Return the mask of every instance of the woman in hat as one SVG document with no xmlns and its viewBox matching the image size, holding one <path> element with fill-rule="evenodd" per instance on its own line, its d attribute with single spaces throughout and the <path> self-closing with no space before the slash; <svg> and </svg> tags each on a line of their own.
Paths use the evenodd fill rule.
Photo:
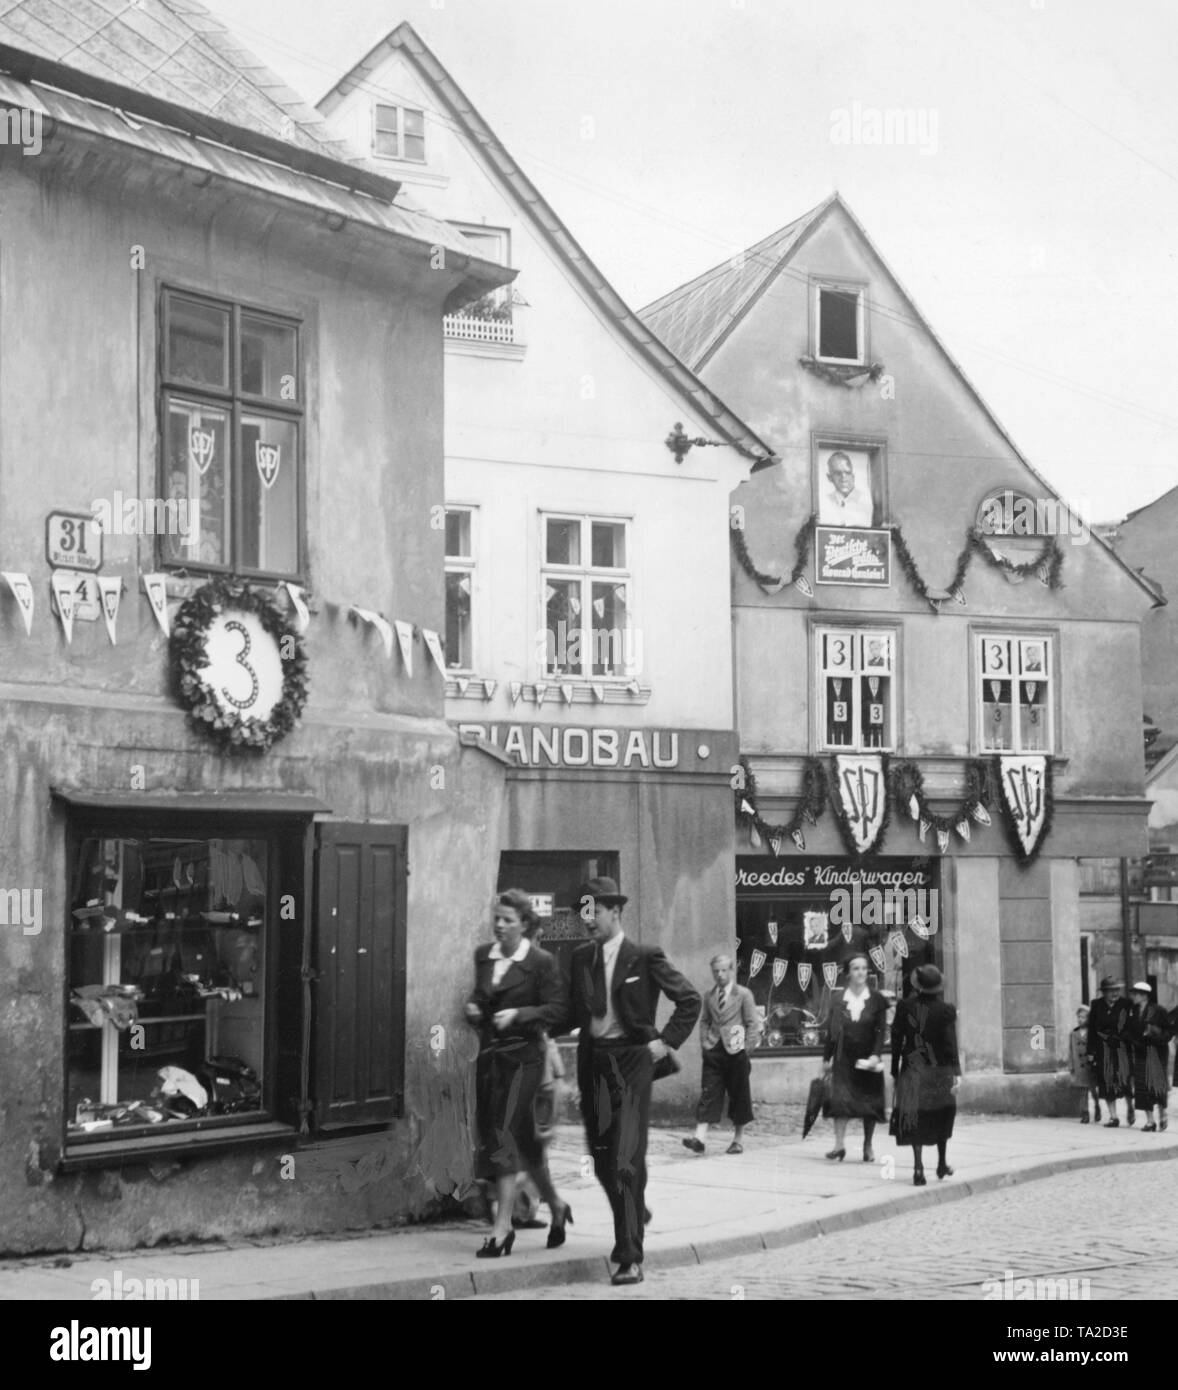
<svg viewBox="0 0 1178 1390">
<path fill-rule="evenodd" d="M 829 1102 L 824 1112 L 835 1121 L 835 1148 L 825 1157 L 840 1161 L 845 1157 L 845 1132 L 849 1118 L 862 1119 L 864 1131 L 863 1162 L 874 1161 L 872 1141 L 876 1123 L 885 1119 L 884 1072 L 881 1059 L 886 1034 L 888 1001 L 868 984 L 868 958 L 858 953 L 846 961 L 848 983 L 832 1012 L 824 1059 L 824 1071 L 830 1078 Z"/>
<path fill-rule="evenodd" d="M 1128 1032 L 1130 1005 L 1122 996 L 1124 981 L 1111 976 L 1101 980 L 1101 997 L 1091 1004 L 1088 1025 L 1088 1047 L 1099 1097 L 1107 1102 L 1110 1117 L 1103 1127 L 1120 1127 L 1116 1111 L 1116 1099 L 1122 1096 L 1126 1097 L 1127 1125 L 1134 1125 L 1135 1118 L 1130 1047 Z"/>
<path fill-rule="evenodd" d="M 512 1224 L 518 1173 L 529 1172 L 553 1216 L 548 1245 L 561 1244 L 571 1211 L 554 1190 L 534 1112 L 534 1102 L 544 1071 L 546 1048 L 545 1029 L 559 1024 L 566 1011 L 564 983 L 555 958 L 532 943 L 523 933 L 537 922 L 528 894 L 512 888 L 498 895 L 494 910 L 494 943 L 480 946 L 475 953 L 475 987 L 466 1003 L 466 1018 L 481 1033 L 476 1072 L 476 1100 L 479 1140 L 478 1177 L 494 1182 L 498 1201 L 493 1232 L 476 1255 L 482 1259 L 510 1255 L 515 1236 Z"/>
<path fill-rule="evenodd" d="M 895 1085 L 891 1131 L 898 1145 L 914 1148 L 914 1186 L 926 1185 L 921 1146 L 936 1145 L 938 1156 L 937 1176 L 940 1180 L 954 1174 L 947 1162 L 947 1144 L 953 1132 L 956 1109 L 955 1093 L 960 1070 L 955 1024 L 956 1009 L 942 1000 L 943 976 L 934 965 L 923 965 L 914 970 L 911 979 L 915 991 L 897 1006 L 891 1037 L 892 1069 Z"/>
<path fill-rule="evenodd" d="M 1127 1029 L 1131 1047 L 1133 1095 L 1137 1108 L 1144 1110 L 1148 1122 L 1142 1127 L 1145 1132 L 1165 1131 L 1167 1127 L 1167 1106 L 1169 1085 L 1168 1058 L 1170 1031 L 1168 1014 L 1151 1001 L 1151 989 L 1146 981 L 1137 981 L 1131 987 L 1131 1007 Z M 1155 1105 L 1159 1116 L 1155 1124 L 1153 1114 Z"/>
</svg>

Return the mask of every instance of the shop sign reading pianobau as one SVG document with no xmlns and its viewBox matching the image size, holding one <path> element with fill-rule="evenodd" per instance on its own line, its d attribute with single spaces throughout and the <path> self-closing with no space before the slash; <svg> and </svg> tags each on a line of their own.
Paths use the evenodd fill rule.
<svg viewBox="0 0 1178 1390">
<path fill-rule="evenodd" d="M 729 773 L 729 764 L 735 761 L 734 737 L 730 732 L 527 724 L 485 724 L 463 723 L 458 726 L 460 736 L 469 742 L 481 742 L 501 750 L 520 766 L 532 768 L 701 771 Z"/>
</svg>

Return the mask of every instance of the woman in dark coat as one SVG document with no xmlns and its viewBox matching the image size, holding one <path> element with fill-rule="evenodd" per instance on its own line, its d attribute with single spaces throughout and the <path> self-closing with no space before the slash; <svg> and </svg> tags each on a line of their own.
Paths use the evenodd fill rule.
<svg viewBox="0 0 1178 1390">
<path fill-rule="evenodd" d="M 891 1034 L 892 1072 L 895 1079 L 892 1131 L 898 1145 L 914 1147 L 914 1185 L 926 1185 L 921 1146 L 935 1144 L 938 1152 L 937 1178 L 952 1176 L 953 1170 L 947 1163 L 947 1143 L 953 1132 L 956 1109 L 955 1091 L 960 1070 L 955 1024 L 956 1009 L 942 1000 L 943 978 L 936 966 L 924 965 L 914 971 L 911 979 L 916 991 L 897 1006 Z"/>
<path fill-rule="evenodd" d="M 848 983 L 832 1012 L 824 1056 L 824 1070 L 830 1078 L 830 1097 L 824 1113 L 835 1121 L 835 1149 L 825 1157 L 841 1161 L 845 1156 L 845 1133 L 848 1119 L 862 1118 L 864 1130 L 863 1162 L 874 1161 L 872 1142 L 876 1122 L 885 1120 L 884 1078 L 881 1057 L 886 1036 L 887 1000 L 867 985 L 868 961 L 866 956 L 854 955 L 847 961 Z"/>
<path fill-rule="evenodd" d="M 1132 1055 L 1133 1096 L 1137 1107 L 1145 1111 L 1147 1122 L 1143 1127 L 1144 1132 L 1164 1131 L 1167 1127 L 1167 1107 L 1169 1086 L 1168 1059 L 1170 1033 L 1168 1013 L 1150 1000 L 1151 990 L 1147 982 L 1139 981 L 1132 986 L 1130 1014 L 1127 1029 Z M 1153 1106 L 1158 1107 L 1158 1122 L 1154 1123 Z"/>
<path fill-rule="evenodd" d="M 1088 1025 L 1088 1043 L 1099 1098 L 1107 1101 L 1110 1117 L 1103 1127 L 1119 1127 L 1120 1122 L 1116 1113 L 1116 1098 L 1126 1096 L 1127 1123 L 1133 1126 L 1135 1118 L 1130 1041 L 1127 1035 L 1131 1005 L 1121 996 L 1125 981 L 1106 976 L 1100 983 L 1101 997 L 1092 1002 Z"/>
<path fill-rule="evenodd" d="M 486 1258 L 510 1254 L 515 1239 L 511 1221 L 519 1172 L 529 1172 L 552 1213 L 554 1230 L 562 1233 L 570 1210 L 554 1190 L 532 1108 L 543 1072 L 546 1048 L 545 1029 L 558 1023 L 566 1013 L 564 983 L 555 958 L 530 942 L 524 935 L 525 928 L 536 921 L 528 895 L 513 888 L 497 896 L 494 917 L 495 943 L 481 946 L 475 951 L 475 986 L 466 1005 L 466 1018 L 481 1034 L 476 1073 L 476 1097 L 479 1140 L 478 1177 L 495 1182 L 498 1203 L 493 1232 L 476 1255 Z"/>
</svg>

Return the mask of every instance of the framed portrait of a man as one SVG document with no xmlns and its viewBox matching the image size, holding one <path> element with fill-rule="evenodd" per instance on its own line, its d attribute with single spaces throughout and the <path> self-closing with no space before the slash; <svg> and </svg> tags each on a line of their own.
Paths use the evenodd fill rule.
<svg viewBox="0 0 1178 1390">
<path fill-rule="evenodd" d="M 885 511 L 882 448 L 859 442 L 841 442 L 829 438 L 814 441 L 814 490 L 819 524 L 846 528 L 871 528 L 883 525 Z"/>
</svg>

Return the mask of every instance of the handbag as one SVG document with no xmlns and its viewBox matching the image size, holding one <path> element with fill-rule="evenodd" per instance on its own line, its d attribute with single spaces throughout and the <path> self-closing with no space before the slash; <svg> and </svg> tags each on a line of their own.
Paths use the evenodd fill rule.
<svg viewBox="0 0 1178 1390">
<path fill-rule="evenodd" d="M 652 1074 L 652 1081 L 664 1079 L 677 1073 L 682 1069 L 682 1064 L 675 1051 L 668 1049 L 665 1055 L 654 1063 Z"/>
<path fill-rule="evenodd" d="M 545 1036 L 545 1053 L 541 1078 L 533 1099 L 532 1112 L 533 1124 L 536 1138 L 539 1143 L 546 1144 L 554 1137 L 558 1122 L 560 1082 L 564 1075 L 564 1070 L 557 1045 L 551 1037 Z"/>
</svg>

